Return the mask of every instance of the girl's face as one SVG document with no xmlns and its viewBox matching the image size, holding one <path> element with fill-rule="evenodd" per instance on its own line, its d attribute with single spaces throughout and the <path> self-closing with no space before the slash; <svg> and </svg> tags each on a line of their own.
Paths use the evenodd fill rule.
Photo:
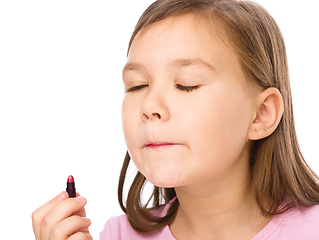
<svg viewBox="0 0 319 240">
<path fill-rule="evenodd" d="M 168 18 L 152 25 L 144 32 L 137 35 L 131 47 L 126 65 L 123 71 L 123 79 L 126 93 L 123 101 L 122 112 L 124 134 L 129 153 L 133 161 L 141 173 L 154 185 L 162 187 L 172 187 L 183 186 L 194 183 L 207 183 L 228 178 L 234 179 L 249 169 L 248 156 L 249 149 L 248 130 L 253 118 L 253 102 L 240 64 L 234 52 L 221 41 L 205 24 L 201 24 L 190 15 L 180 17 Z"/>
</svg>

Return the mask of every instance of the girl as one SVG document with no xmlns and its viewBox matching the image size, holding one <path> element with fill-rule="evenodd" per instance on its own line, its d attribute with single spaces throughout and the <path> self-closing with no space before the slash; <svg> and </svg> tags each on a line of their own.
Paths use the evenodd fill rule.
<svg viewBox="0 0 319 240">
<path fill-rule="evenodd" d="M 102 240 L 128 239 L 132 240 L 145 239 L 233 239 L 246 240 L 305 239 L 310 240 L 319 239 L 319 192 L 318 177 L 307 165 L 299 149 L 295 131 L 285 46 L 279 29 L 272 17 L 258 4 L 248 1 L 224 0 L 158 0 L 145 11 L 139 20 L 129 42 L 128 59 L 123 71 L 125 94 L 122 107 L 123 129 L 128 151 L 125 158 L 119 181 L 119 201 L 125 215 L 108 220 L 100 236 Z M 87 201 L 82 197 L 71 199 L 63 192 L 33 213 L 33 226 L 37 240 L 58 239 L 91 239 L 87 229 L 91 222 L 85 218 L 84 206 Z M 123 198 L 123 187 L 130 158 L 139 170 L 132 183 L 125 202 Z M 147 181 L 154 185 L 153 192 L 144 204 L 142 195 Z"/>
</svg>

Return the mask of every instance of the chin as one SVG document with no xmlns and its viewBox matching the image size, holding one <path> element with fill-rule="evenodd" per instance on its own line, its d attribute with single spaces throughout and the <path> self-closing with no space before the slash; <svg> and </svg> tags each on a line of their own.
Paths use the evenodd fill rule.
<svg viewBox="0 0 319 240">
<path fill-rule="evenodd" d="M 171 188 L 176 187 L 182 185 L 180 177 L 176 174 L 170 175 L 166 173 L 161 173 L 157 174 L 148 174 L 144 175 L 147 179 L 149 182 L 158 187 L 167 188 Z"/>
<path fill-rule="evenodd" d="M 170 158 L 165 156 L 166 157 L 150 157 L 146 156 L 144 157 L 136 158 L 132 158 L 133 161 L 138 170 L 144 175 L 149 182 L 158 187 L 169 188 L 178 186 L 183 185 L 183 181 L 187 175 L 185 169 L 181 168 L 181 164 L 175 159 Z"/>
<path fill-rule="evenodd" d="M 153 182 L 149 180 L 149 182 L 151 182 L 154 186 L 162 188 L 172 188 L 177 187 L 173 184 L 172 184 L 164 182 Z"/>
</svg>

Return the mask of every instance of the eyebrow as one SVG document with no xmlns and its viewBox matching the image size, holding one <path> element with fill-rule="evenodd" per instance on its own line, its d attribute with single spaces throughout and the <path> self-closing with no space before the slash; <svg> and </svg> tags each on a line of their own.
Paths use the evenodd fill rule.
<svg viewBox="0 0 319 240">
<path fill-rule="evenodd" d="M 180 58 L 182 59 L 177 59 L 173 61 L 173 66 L 177 67 L 178 68 L 186 67 L 197 66 L 197 65 L 200 66 L 207 68 L 211 70 L 216 70 L 216 68 L 214 67 L 209 63 L 201 58 Z"/>
<path fill-rule="evenodd" d="M 124 76 L 125 72 L 134 71 L 141 71 L 145 70 L 145 68 L 142 64 L 136 63 L 128 63 L 124 66 L 123 70 L 123 74 Z"/>
<path fill-rule="evenodd" d="M 180 68 L 196 66 L 201 66 L 206 68 L 210 70 L 216 70 L 216 68 L 206 61 L 200 58 L 182 58 L 180 59 L 176 59 L 173 61 L 172 61 L 171 65 L 176 68 Z M 123 76 L 126 72 L 133 71 L 143 71 L 146 69 L 145 68 L 142 64 L 138 63 L 131 63 L 129 62 L 124 66 L 123 71 Z"/>
</svg>

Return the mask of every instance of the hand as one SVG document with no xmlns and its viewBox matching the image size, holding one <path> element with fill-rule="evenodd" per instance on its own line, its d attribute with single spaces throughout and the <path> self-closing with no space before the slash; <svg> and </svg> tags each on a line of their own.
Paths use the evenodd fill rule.
<svg viewBox="0 0 319 240">
<path fill-rule="evenodd" d="M 33 212 L 32 215 L 33 230 L 35 235 L 35 240 L 91 240 L 92 238 L 89 232 L 88 228 L 92 222 L 84 216 L 86 216 L 84 208 L 86 204 L 86 199 L 78 194 L 76 198 L 68 198 L 68 192 L 62 192 L 51 200 Z"/>
</svg>

